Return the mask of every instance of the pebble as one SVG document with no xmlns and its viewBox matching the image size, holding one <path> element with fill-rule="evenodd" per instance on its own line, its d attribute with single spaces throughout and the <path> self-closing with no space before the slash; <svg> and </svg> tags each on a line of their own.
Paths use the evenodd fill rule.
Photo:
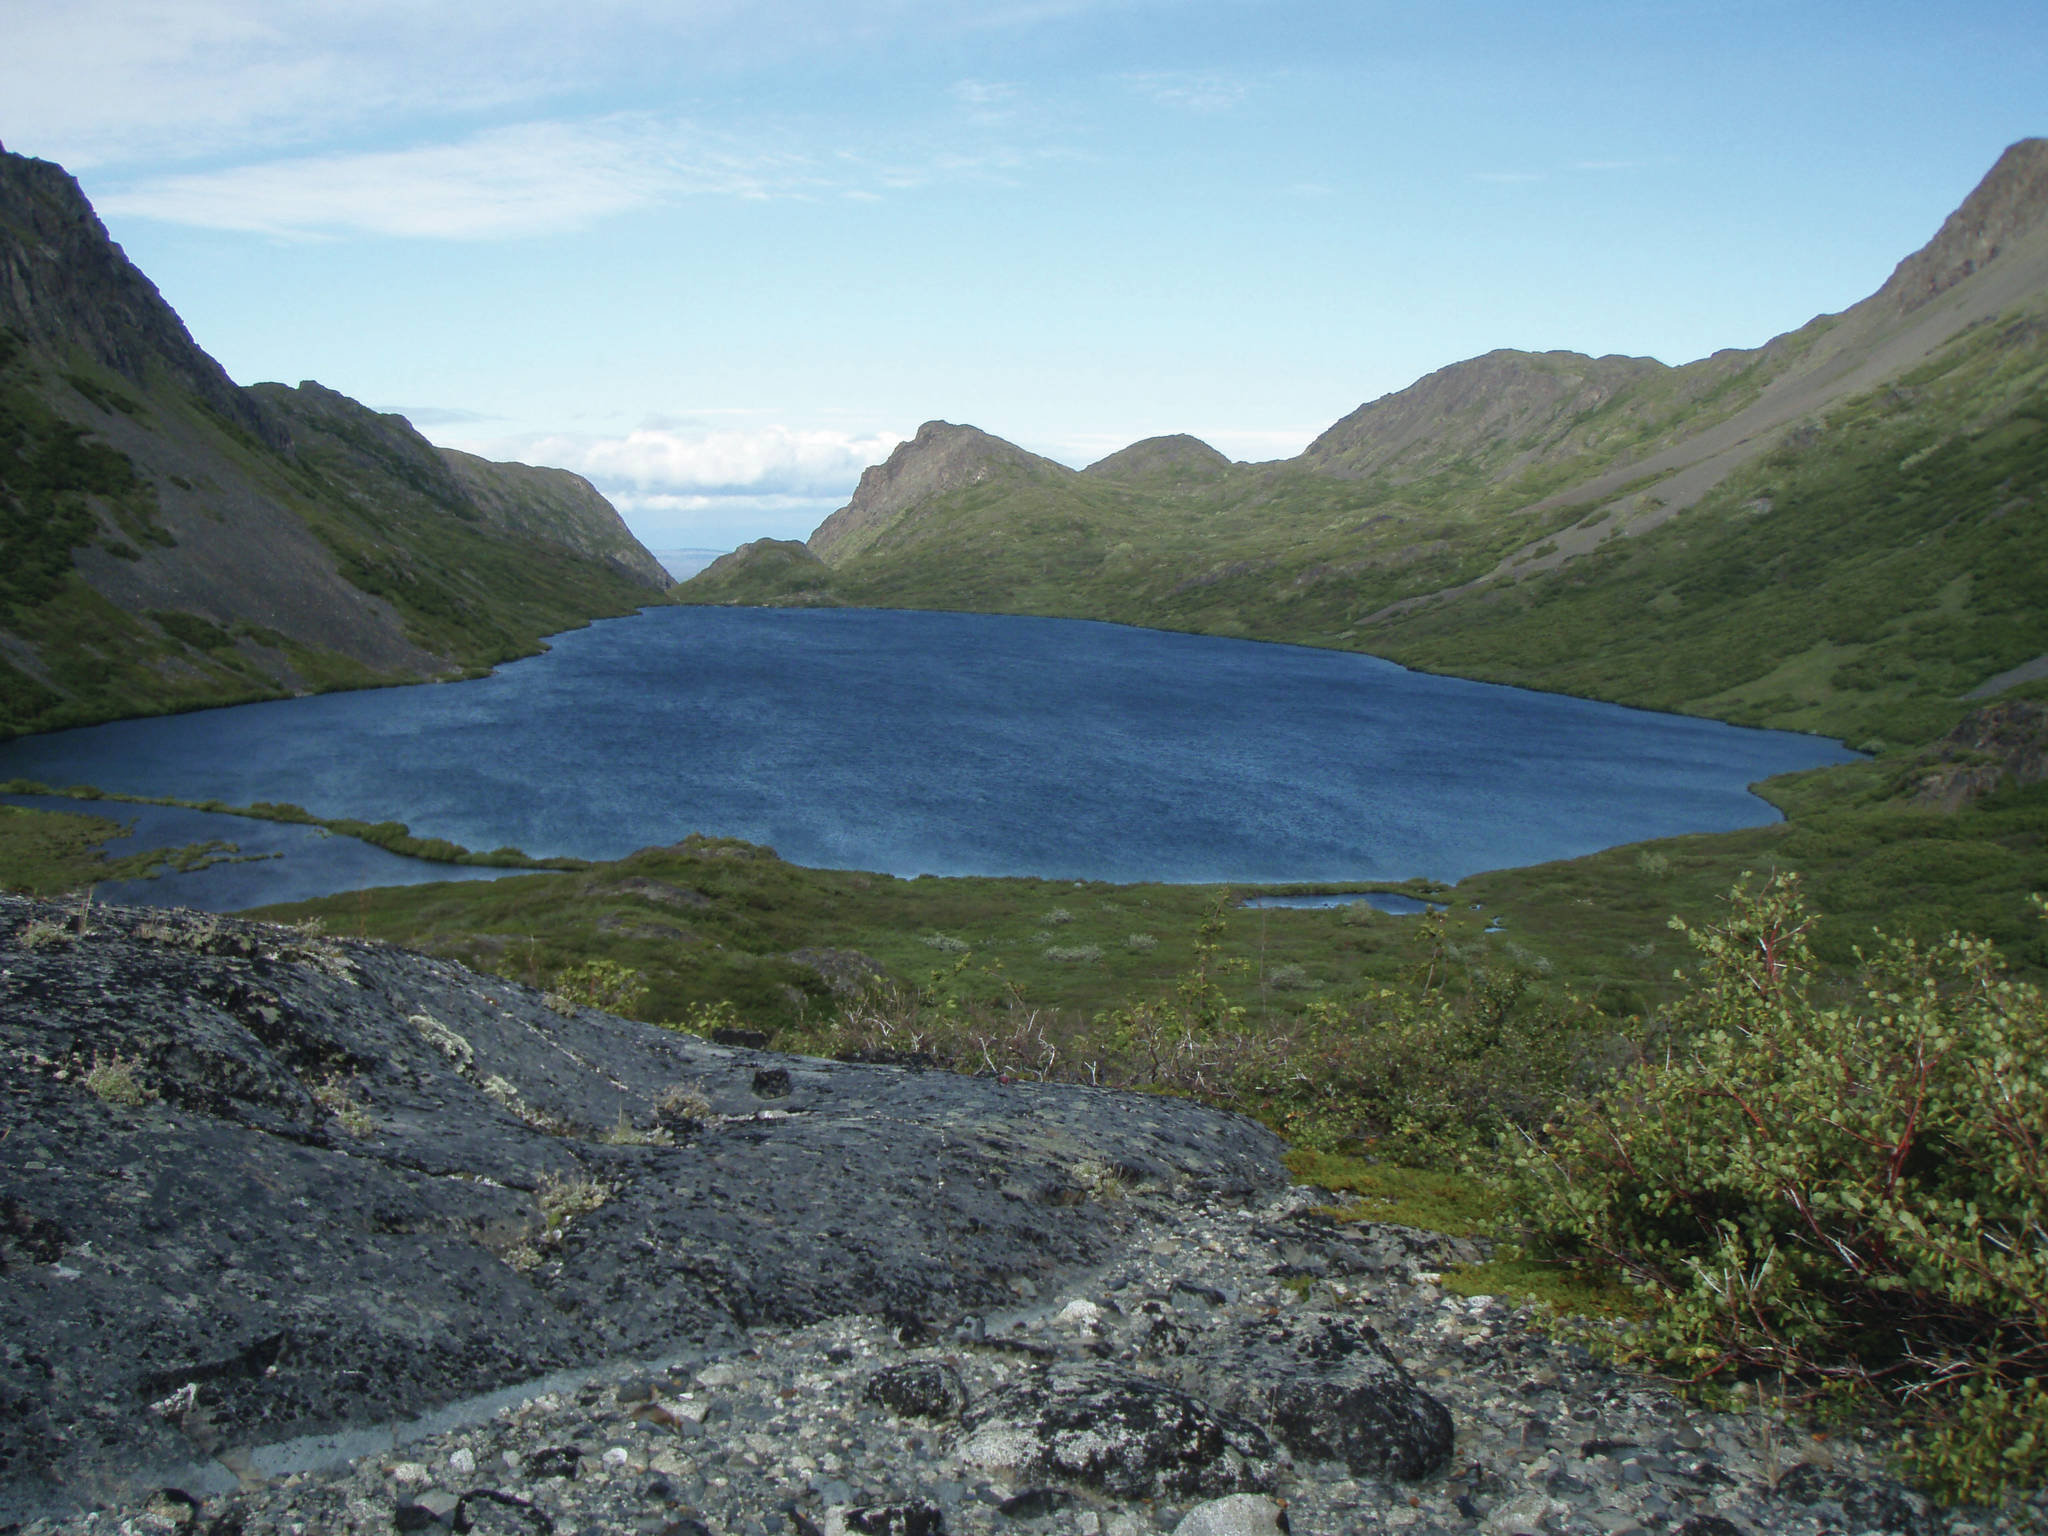
<svg viewBox="0 0 2048 1536">
<path fill-rule="evenodd" d="M 913 1536 L 1321 1536 L 1384 1530 L 1423 1536 L 1728 1536 L 1864 1536 L 2038 1536 L 2048 1529 L 2048 1492 L 2000 1510 L 1938 1510 L 1888 1478 L 1878 1444 L 1851 1436 L 1822 1440 L 1769 1414 L 1708 1412 L 1654 1380 L 1609 1369 L 1544 1332 L 1538 1315 L 1500 1299 L 1455 1297 L 1424 1278 L 1471 1250 L 1450 1240 L 1391 1226 L 1333 1230 L 1310 1214 L 1318 1194 L 1296 1188 L 1260 1204 L 1209 1203 L 1148 1213 L 1113 1263 L 1041 1304 L 974 1319 L 948 1334 L 907 1345 L 886 1318 L 850 1315 L 800 1328 L 755 1328 L 744 1348 L 692 1372 L 686 1362 L 642 1362 L 527 1401 L 392 1455 L 278 1480 L 207 1501 L 191 1531 L 254 1536 L 344 1536 L 430 1528 L 572 1536 L 616 1532 L 668 1536 L 812 1536 L 838 1531 Z M 1270 1496 L 1116 1500 L 1089 1486 L 1017 1483 L 958 1456 L 966 1433 L 957 1420 L 900 1414 L 865 1391 L 883 1367 L 942 1366 L 972 1404 L 1059 1361 L 1101 1361 L 1164 1378 L 1175 1358 L 1157 1351 L 1293 1308 L 1367 1321 L 1452 1413 L 1455 1449 L 1444 1468 L 1414 1481 L 1354 1475 L 1342 1464 L 1282 1458 Z M 20 1536 L 135 1536 L 162 1527 L 161 1517 L 134 1506 L 24 1525 Z"/>
</svg>

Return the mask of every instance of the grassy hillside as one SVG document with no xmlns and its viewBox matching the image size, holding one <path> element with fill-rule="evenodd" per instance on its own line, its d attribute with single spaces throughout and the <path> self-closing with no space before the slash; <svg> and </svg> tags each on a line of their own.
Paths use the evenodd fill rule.
<svg viewBox="0 0 2048 1536">
<path fill-rule="evenodd" d="M 1924 366 L 1848 403 L 1714 490 L 1699 507 L 1639 538 L 1611 540 L 1596 553 L 1503 590 L 1395 615 L 1364 627 L 1361 637 L 1380 653 L 1435 670 L 1841 736 L 1853 742 L 1918 740 L 1948 726 L 1961 711 L 1960 697 L 1988 677 L 2048 651 L 2048 363 L 2048 305 L 2037 304 L 1963 336 Z"/>
<path fill-rule="evenodd" d="M 543 634 L 660 599 L 668 579 L 588 483 L 566 474 L 441 454 L 398 416 L 381 415 L 319 385 L 239 387 L 197 344 L 151 283 L 109 238 L 75 181 L 55 165 L 0 151 L 0 445 L 0 734 L 327 688 L 449 676 L 534 650 Z"/>
<path fill-rule="evenodd" d="M 2048 306 L 2039 302 L 1965 333 L 1909 374 L 1847 401 L 1723 483 L 1684 515 L 1565 563 L 1549 564 L 1543 540 L 1588 518 L 1583 504 L 1517 512 L 1574 457 L 1491 480 L 1504 448 L 1410 481 L 1338 478 L 1304 461 L 1231 467 L 1213 475 L 990 477 L 934 499 L 880 531 L 860 553 L 825 568 L 802 563 L 799 584 L 763 561 L 738 560 L 681 588 L 683 601 L 819 601 L 1078 616 L 1370 651 L 1428 669 L 1742 721 L 1820 731 L 1857 742 L 1925 740 L 1960 717 L 1962 692 L 2048 648 L 2048 434 Z M 1417 602 L 1483 577 L 1520 550 L 1530 554 L 1527 576 Z"/>
<path fill-rule="evenodd" d="M 431 451 L 408 427 L 345 401 L 318 414 L 297 405 L 302 392 L 269 387 L 271 419 L 289 424 L 295 447 L 287 455 L 159 380 L 142 387 L 80 357 L 66 368 L 0 330 L 0 706 L 0 733 L 17 734 L 110 718 L 461 673 L 534 651 L 543 635 L 659 600 L 659 592 L 600 557 L 578 555 L 543 537 L 500 529 L 479 518 L 453 486 L 422 481 L 404 452 Z M 257 583 L 268 551 L 277 587 Z"/>
</svg>

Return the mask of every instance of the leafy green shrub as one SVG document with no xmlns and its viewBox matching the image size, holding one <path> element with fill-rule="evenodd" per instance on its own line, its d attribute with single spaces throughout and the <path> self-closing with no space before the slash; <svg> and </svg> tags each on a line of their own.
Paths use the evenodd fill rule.
<svg viewBox="0 0 2048 1536">
<path fill-rule="evenodd" d="M 1675 1013 L 1669 1045 L 1607 1091 L 1559 1113 L 1548 1144 L 1522 1158 L 1519 1200 L 1539 1248 L 1619 1273 L 1652 1303 L 1642 1339 L 1653 1355 L 1701 1380 L 1774 1373 L 1806 1392 L 1897 1410 L 1906 1423 L 1905 1455 L 1916 1473 L 1950 1496 L 1984 1499 L 2048 1475 L 2048 1158 L 2048 1009 L 2039 990 L 2012 981 L 1987 943 L 1957 935 L 1931 947 L 1889 941 L 1867 962 L 1860 1001 L 1823 1006 L 1808 976 L 1807 914 L 1794 876 L 1778 875 L 1760 887 L 1739 886 L 1723 923 L 1687 932 L 1701 959 L 1695 988 Z"/>
<path fill-rule="evenodd" d="M 575 1007 L 585 1006 L 628 1017 L 645 997 L 648 991 L 639 972 L 616 961 L 600 958 L 583 962 L 556 972 L 544 996 L 547 1006 L 564 1013 Z"/>
<path fill-rule="evenodd" d="M 1264 1085 L 1262 1096 L 1279 1115 L 1282 1131 L 1303 1145 L 1327 1151 L 1366 1149 L 1423 1167 L 1448 1167 L 1468 1153 L 1494 1147 L 1537 1129 L 1559 1104 L 1602 1070 L 1592 1011 L 1575 1001 L 1553 1006 L 1531 1000 L 1527 970 L 1473 972 L 1471 990 L 1459 997 L 1431 984 L 1418 995 L 1386 987 L 1358 1004 L 1311 1000 L 1283 1055 L 1283 1074 Z"/>
</svg>

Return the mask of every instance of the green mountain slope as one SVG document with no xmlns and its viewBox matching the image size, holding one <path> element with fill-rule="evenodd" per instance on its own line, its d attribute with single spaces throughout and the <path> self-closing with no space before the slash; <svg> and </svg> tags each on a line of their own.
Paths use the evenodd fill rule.
<svg viewBox="0 0 2048 1536">
<path fill-rule="evenodd" d="M 152 285 L 111 242 L 74 181 L 57 166 L 0 151 L 0 734 L 325 688 L 450 676 L 536 649 L 541 635 L 659 599 L 667 578 L 596 492 L 572 475 L 442 453 L 397 416 L 383 416 L 318 385 L 239 387 L 200 349 Z"/>
<path fill-rule="evenodd" d="M 823 601 L 1083 616 L 1371 651 L 1422 666 L 1637 703 L 1867 737 L 1924 738 L 1961 714 L 1960 694 L 2048 652 L 2043 586 L 2042 325 L 2048 274 L 2048 139 L 2015 144 L 1931 241 L 1869 299 L 1749 351 L 1730 350 L 1675 369 L 1650 359 L 1500 351 L 1451 366 L 1346 416 L 1294 460 L 1235 465 L 1191 438 L 1150 439 L 1077 473 L 970 428 L 932 422 L 876 469 L 809 543 L 826 567 L 766 566 L 745 551 L 679 589 L 683 601 Z"/>
</svg>

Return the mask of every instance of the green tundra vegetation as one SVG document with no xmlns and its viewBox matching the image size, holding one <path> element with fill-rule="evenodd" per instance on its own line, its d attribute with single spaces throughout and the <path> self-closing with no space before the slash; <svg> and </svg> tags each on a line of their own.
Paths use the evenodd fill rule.
<svg viewBox="0 0 2048 1536">
<path fill-rule="evenodd" d="M 1331 1190 L 1338 1215 L 1496 1233 L 1507 1245 L 1451 1288 L 1501 1287 L 1618 1320 L 1617 1349 L 1706 1390 L 1750 1389 L 1891 1425 L 1910 1470 L 1948 1497 L 1991 1498 L 2048 1474 L 2048 1006 L 2048 784 L 2040 780 L 2048 681 L 1973 694 L 2048 650 L 2048 299 L 1983 314 L 1872 386 L 1829 393 L 1710 485 L 1656 457 L 1803 380 L 1846 377 L 1976 271 L 1947 231 L 1871 301 L 1770 343 L 1674 369 L 1643 359 L 1492 353 L 1353 413 L 1295 461 L 1236 465 L 1191 439 L 1152 439 L 1077 473 L 959 427 L 919 433 L 927 461 L 891 460 L 809 544 L 760 540 L 681 588 L 682 601 L 906 606 L 1080 617 L 1365 651 L 1436 671 L 1844 738 L 1868 759 L 1759 785 L 1784 821 L 1402 890 L 1437 903 L 1428 916 L 1245 907 L 1246 890 L 1011 879 L 914 879 L 790 866 L 762 847 L 706 836 L 599 865 L 335 896 L 262 914 L 428 950 L 542 989 L 556 1009 L 596 1006 L 678 1030 L 748 1032 L 783 1049 L 1187 1094 L 1258 1116 L 1290 1139 L 1293 1171 Z M 67 386 L 103 412 L 186 412 L 286 497 L 357 589 L 393 603 L 417 646 L 481 666 L 556 621 L 513 546 L 479 552 L 424 464 L 370 414 L 313 388 L 258 396 L 293 427 L 289 462 L 238 428 L 81 367 Z M 100 669 L 55 706 L 0 673 L 0 730 L 55 723 L 80 706 L 131 713 L 144 675 L 184 677 L 183 702 L 219 702 L 264 635 L 169 610 L 111 617 L 38 539 L 92 537 L 111 558 L 158 538 L 146 477 L 20 392 L 0 395 L 0 537 L 10 541 L 9 627 L 78 625 L 65 644 Z M 37 889 L 93 877 L 103 832 L 9 819 Z M 390 825 L 347 829 L 430 859 L 485 860 Z"/>
<path fill-rule="evenodd" d="M 1590 505 L 1539 499 L 1606 466 L 1621 449 L 1654 445 L 1697 414 L 1741 401 L 1713 390 L 1658 413 L 1638 399 L 1658 375 L 1571 421 L 1599 450 L 1559 455 L 1555 427 L 1404 467 L 1403 479 L 1334 473 L 1311 455 L 1272 464 L 1163 465 L 1121 474 L 1050 475 L 1007 466 L 895 517 L 847 554 L 802 562 L 790 551 L 705 572 L 678 590 L 683 602 L 819 602 L 1047 614 L 1361 650 L 1431 670 L 1752 724 L 1824 732 L 1857 745 L 1924 742 L 1964 714 L 1961 695 L 1988 677 L 2048 652 L 2048 387 L 2048 302 L 2038 301 L 1968 329 L 1917 367 L 1799 427 L 1678 516 L 1559 564 L 1542 561 L 1544 539 L 1603 518 Z M 1727 384 L 1751 389 L 1784 363 L 1768 350 Z M 1461 591 L 1525 549 L 1528 574 Z M 1604 437 L 1598 424 L 1627 407 L 1640 419 Z"/>
</svg>

